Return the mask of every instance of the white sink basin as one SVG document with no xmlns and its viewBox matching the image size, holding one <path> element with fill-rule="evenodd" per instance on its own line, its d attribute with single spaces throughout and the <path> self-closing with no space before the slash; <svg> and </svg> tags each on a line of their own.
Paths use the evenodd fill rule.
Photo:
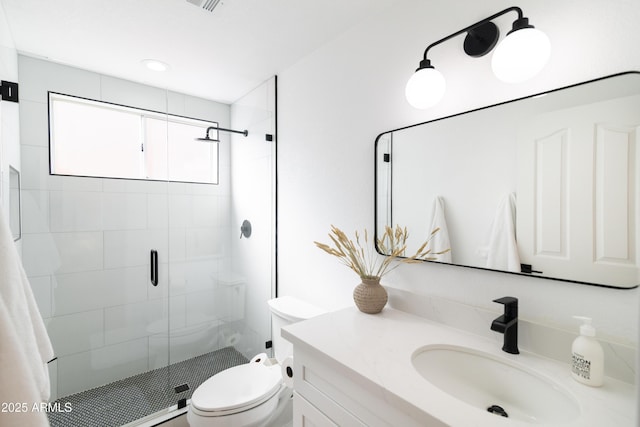
<svg viewBox="0 0 640 427">
<path fill-rule="evenodd" d="M 576 399 L 567 391 L 552 380 L 508 360 L 468 348 L 448 345 L 429 345 L 416 350 L 412 357 L 412 363 L 419 374 L 432 384 L 451 396 L 483 410 L 496 405 L 503 409 L 508 414 L 508 418 L 535 424 L 568 422 L 580 416 L 580 408 Z M 500 409 L 494 408 L 494 415 L 499 416 Z"/>
</svg>

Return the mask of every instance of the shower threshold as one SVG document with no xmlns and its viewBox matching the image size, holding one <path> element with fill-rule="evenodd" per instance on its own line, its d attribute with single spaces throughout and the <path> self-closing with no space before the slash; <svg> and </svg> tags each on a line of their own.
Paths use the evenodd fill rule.
<svg viewBox="0 0 640 427">
<path fill-rule="evenodd" d="M 58 399 L 54 402 L 61 407 L 71 407 L 70 412 L 52 412 L 48 414 L 51 427 L 119 427 L 156 413 L 176 404 L 179 399 L 189 399 L 196 388 L 213 375 L 225 369 L 248 362 L 247 358 L 231 346 L 161 368 L 110 383 L 106 385 Z M 176 393 L 173 388 L 183 384 L 188 384 L 189 390 Z"/>
</svg>

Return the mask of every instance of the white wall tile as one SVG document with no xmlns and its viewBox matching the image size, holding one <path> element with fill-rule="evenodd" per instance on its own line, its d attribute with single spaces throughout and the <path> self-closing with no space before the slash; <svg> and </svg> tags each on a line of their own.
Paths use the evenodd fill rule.
<svg viewBox="0 0 640 427">
<path fill-rule="evenodd" d="M 216 257 L 210 257 L 206 258 L 189 259 L 184 264 L 186 287 L 188 293 L 213 289 L 215 285 L 215 277 L 217 276 L 219 268 L 220 258 Z"/>
<path fill-rule="evenodd" d="M 35 146 L 48 147 L 49 141 L 48 126 L 37 125 L 48 119 L 48 103 L 31 101 L 27 99 L 20 99 L 20 139 L 22 145 L 31 145 Z"/>
<path fill-rule="evenodd" d="M 186 228 L 170 228 L 168 232 L 169 236 L 169 259 L 171 263 L 181 262 L 185 261 L 187 257 L 186 246 L 186 237 L 187 235 Z"/>
<path fill-rule="evenodd" d="M 61 397 L 110 383 L 148 370 L 148 350 L 147 339 L 141 339 L 104 347 L 90 351 L 58 358 L 58 393 Z M 158 390 L 163 394 L 167 390 Z M 160 382 L 166 384 L 165 380 Z"/>
<path fill-rule="evenodd" d="M 109 179 L 105 178 L 103 181 L 103 191 L 106 192 L 122 193 L 127 191 L 127 184 L 129 180 L 121 179 Z"/>
<path fill-rule="evenodd" d="M 197 184 L 193 183 L 191 184 L 187 184 L 187 191 L 186 189 L 187 194 L 197 195 L 204 196 L 218 196 L 220 193 L 220 185 L 210 184 Z"/>
<path fill-rule="evenodd" d="M 159 252 L 158 282 L 157 286 L 152 285 L 150 279 L 150 271 L 149 265 L 145 266 L 147 273 L 147 297 L 149 300 L 154 299 L 167 298 L 170 292 L 169 285 L 169 264 L 163 261 L 164 257 L 163 253 Z"/>
<path fill-rule="evenodd" d="M 220 127 L 227 127 L 229 124 L 229 105 L 212 101 L 197 97 L 188 95 L 183 95 L 184 101 L 184 115 L 191 117 L 218 122 Z"/>
<path fill-rule="evenodd" d="M 167 316 L 166 305 L 167 303 L 165 299 L 156 299 L 142 302 L 107 308 L 104 310 L 105 322 L 105 343 L 108 345 L 144 337 L 167 329 Z"/>
<path fill-rule="evenodd" d="M 66 273 L 84 271 L 91 271 L 103 268 L 103 232 L 72 232 L 70 233 L 51 233 L 56 248 L 59 255 L 60 262 L 60 266 L 57 270 L 58 273 Z"/>
<path fill-rule="evenodd" d="M 157 334 L 148 337 L 148 366 L 150 370 L 162 368 L 167 366 L 169 362 L 170 343 L 169 338 L 169 334 Z"/>
<path fill-rule="evenodd" d="M 50 233 L 38 233 L 36 234 L 24 234 L 22 241 L 22 261 L 26 272 L 29 277 L 52 275 L 60 269 L 62 261 L 52 234 Z"/>
<path fill-rule="evenodd" d="M 31 190 L 22 190 L 21 194 L 22 198 L 22 209 L 23 231 L 25 233 L 41 233 L 48 232 L 50 228 L 49 223 L 50 214 L 49 211 L 49 191 Z"/>
<path fill-rule="evenodd" d="M 164 229 L 168 228 L 168 196 L 165 194 L 147 194 L 147 224 L 148 228 L 160 228 Z"/>
<path fill-rule="evenodd" d="M 50 194 L 49 210 L 50 208 L 50 230 L 54 232 L 95 231 L 103 229 L 103 210 L 102 193 L 97 192 L 55 191 L 51 191 Z"/>
<path fill-rule="evenodd" d="M 219 349 L 219 322 L 208 322 L 206 323 L 176 329 L 171 331 L 170 335 L 164 334 L 160 334 L 149 337 L 149 365 L 151 369 L 156 369 L 167 365 L 167 363 L 176 363 Z"/>
<path fill-rule="evenodd" d="M 109 179 L 106 178 L 102 179 L 104 191 L 108 192 L 125 193 L 123 192 L 132 193 L 161 194 L 166 194 L 168 189 L 168 183 L 163 181 L 130 180 L 128 179 Z"/>
<path fill-rule="evenodd" d="M 187 263 L 183 262 L 171 262 L 168 268 L 169 280 L 169 288 L 170 295 L 178 295 L 187 292 Z"/>
<path fill-rule="evenodd" d="M 209 291 L 194 292 L 186 294 L 186 304 L 187 318 L 186 316 L 187 325 L 192 325 L 219 320 L 218 313 L 216 312 L 215 299 L 215 293 L 211 290 Z"/>
<path fill-rule="evenodd" d="M 94 271 L 56 275 L 53 295 L 55 302 L 55 315 L 61 315 L 144 301 L 147 297 L 147 291 L 148 281 L 145 267 L 133 267 L 119 269 Z"/>
<path fill-rule="evenodd" d="M 40 277 L 31 277 L 28 279 L 41 315 L 44 319 L 52 316 L 52 301 L 51 278 L 50 276 L 42 276 Z"/>
<path fill-rule="evenodd" d="M 217 219 L 218 205 L 217 197 L 213 196 L 192 196 L 192 205 L 191 209 L 192 217 L 192 226 L 202 228 L 212 228 L 216 226 Z"/>
<path fill-rule="evenodd" d="M 167 94 L 166 90 L 109 76 L 102 75 L 100 78 L 102 86 L 101 89 L 101 100 L 107 102 L 159 112 L 167 112 Z"/>
<path fill-rule="evenodd" d="M 39 190 L 48 189 L 49 154 L 47 147 L 28 146 L 24 144 L 21 148 L 21 165 L 22 169 L 21 184 L 23 190 Z"/>
<path fill-rule="evenodd" d="M 20 82 L 29 84 L 21 84 L 20 91 L 20 95 L 21 99 L 34 101 L 42 103 L 47 103 L 47 92 L 52 91 L 95 99 L 99 99 L 100 93 L 100 84 L 99 75 L 91 72 L 47 61 L 45 61 L 21 55 L 19 56 Z"/>
<path fill-rule="evenodd" d="M 102 191 L 104 179 L 100 178 L 88 177 L 64 176 L 52 175 L 46 175 L 47 187 L 51 190 L 78 192 L 98 192 Z M 46 174 L 48 173 L 48 169 L 43 172 Z"/>
<path fill-rule="evenodd" d="M 100 347 L 104 345 L 103 318 L 102 309 L 63 316 L 57 316 L 46 320 L 46 327 L 52 343 L 55 355 L 59 357 L 81 352 Z"/>
<path fill-rule="evenodd" d="M 186 299 L 184 295 L 173 295 L 169 297 L 170 328 L 171 331 L 178 330 L 186 327 Z"/>
<path fill-rule="evenodd" d="M 171 228 L 180 227 L 185 227 L 189 225 L 190 212 L 191 206 L 191 197 L 184 194 L 169 194 L 169 225 Z"/>
<path fill-rule="evenodd" d="M 108 193 L 103 193 L 104 213 L 104 230 L 125 230 L 142 229 L 147 227 L 147 195 L 143 193 Z"/>
<path fill-rule="evenodd" d="M 222 227 L 229 226 L 231 219 L 231 202 L 230 197 L 226 196 L 218 196 L 218 210 L 217 214 L 218 222 L 217 227 Z M 230 234 L 229 237 L 233 237 Z"/>
<path fill-rule="evenodd" d="M 243 283 L 242 284 L 230 285 L 217 285 L 214 291 L 214 301 L 215 311 L 219 319 L 229 322 L 241 320 L 245 319 L 245 304 L 246 298 L 245 294 L 247 285 Z M 264 303 L 266 306 L 266 301 Z"/>
<path fill-rule="evenodd" d="M 188 193 L 187 189 L 188 189 L 190 184 L 179 182 L 169 182 L 168 185 L 168 193 L 171 194 L 186 194 Z"/>
<path fill-rule="evenodd" d="M 218 229 L 208 228 L 191 228 L 186 230 L 186 249 L 187 259 L 194 259 L 202 257 L 209 257 L 218 255 L 222 252 L 220 240 L 220 236 L 216 233 Z"/>
<path fill-rule="evenodd" d="M 166 257 L 167 251 L 167 240 L 166 233 L 159 230 L 138 230 L 122 231 L 104 231 L 104 264 L 106 269 L 136 266 L 144 266 L 149 265 L 150 254 L 150 250 L 154 249 L 158 251 L 160 257 Z"/>
</svg>

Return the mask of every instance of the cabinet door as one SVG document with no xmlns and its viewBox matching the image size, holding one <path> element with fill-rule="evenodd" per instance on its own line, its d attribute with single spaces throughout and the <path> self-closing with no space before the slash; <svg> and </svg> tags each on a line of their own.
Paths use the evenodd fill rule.
<svg viewBox="0 0 640 427">
<path fill-rule="evenodd" d="M 639 229 L 637 222 L 639 156 L 638 145 L 640 118 L 640 97 L 633 96 L 542 114 L 527 122 L 520 130 L 518 140 L 517 237 L 521 263 L 528 264 L 548 277 L 565 278 L 594 283 L 627 286 L 637 284 L 639 267 L 638 259 Z"/>
<path fill-rule="evenodd" d="M 293 410 L 293 427 L 338 427 L 331 420 L 318 409 L 297 393 L 294 391 Z"/>
</svg>

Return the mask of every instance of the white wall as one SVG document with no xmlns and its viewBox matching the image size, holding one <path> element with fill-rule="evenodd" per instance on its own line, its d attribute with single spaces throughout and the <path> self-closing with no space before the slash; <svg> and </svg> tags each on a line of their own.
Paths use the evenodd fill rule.
<svg viewBox="0 0 640 427">
<path fill-rule="evenodd" d="M 502 84 L 492 75 L 489 56 L 477 59 L 466 57 L 460 46 L 462 39 L 448 42 L 431 50 L 430 60 L 447 78 L 448 90 L 444 100 L 434 109 L 422 111 L 412 109 L 404 99 L 404 85 L 417 66 L 428 44 L 513 4 L 505 0 L 490 2 L 435 0 L 407 0 L 351 30 L 284 71 L 279 76 L 278 216 L 279 288 L 281 295 L 291 294 L 331 309 L 352 305 L 352 289 L 359 281 L 355 274 L 312 245 L 314 240 L 326 241 L 330 223 L 348 231 L 373 227 L 374 185 L 374 138 L 383 131 L 618 72 L 640 69 L 640 32 L 636 29 L 640 18 L 640 2 L 624 0 L 567 0 L 560 2 L 521 1 L 519 5 L 534 25 L 546 32 L 552 43 L 552 57 L 546 68 L 531 82 L 515 85 Z M 507 294 L 520 297 L 520 317 L 537 323 L 571 331 L 576 331 L 571 314 L 591 315 L 602 337 L 624 344 L 637 343 L 638 290 L 615 290 L 434 264 L 404 265 L 384 281 L 411 294 L 431 295 L 498 312 L 502 309 L 490 301 Z M 514 18 L 510 14 L 496 21 L 504 35 Z"/>
</svg>

